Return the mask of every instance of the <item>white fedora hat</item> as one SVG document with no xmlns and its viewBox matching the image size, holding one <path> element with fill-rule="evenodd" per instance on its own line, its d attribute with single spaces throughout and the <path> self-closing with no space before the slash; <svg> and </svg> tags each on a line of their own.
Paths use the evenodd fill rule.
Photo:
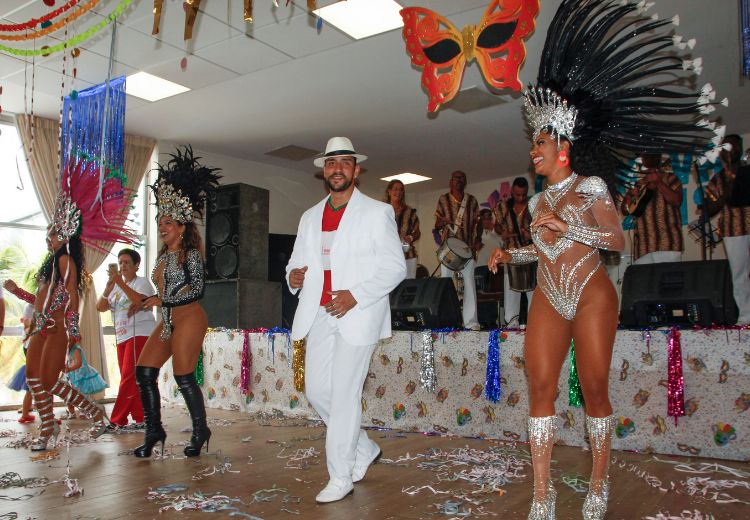
<svg viewBox="0 0 750 520">
<path fill-rule="evenodd" d="M 333 137 L 328 140 L 324 154 L 314 159 L 314 165 L 318 167 L 323 167 L 326 159 L 330 157 L 345 156 L 352 156 L 360 163 L 366 160 L 368 156 L 356 153 L 354 148 L 350 139 L 346 137 Z"/>
</svg>

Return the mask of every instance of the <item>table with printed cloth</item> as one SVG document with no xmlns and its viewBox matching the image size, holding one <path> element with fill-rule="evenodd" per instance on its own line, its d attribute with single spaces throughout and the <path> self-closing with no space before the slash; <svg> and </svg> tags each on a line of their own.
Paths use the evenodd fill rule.
<svg viewBox="0 0 750 520">
<path fill-rule="evenodd" d="M 750 330 L 681 330 L 685 415 L 677 421 L 667 415 L 667 331 L 651 331 L 649 340 L 643 332 L 622 330 L 617 334 L 610 377 L 610 393 L 617 421 L 614 449 L 669 454 L 680 454 L 738 460 L 750 460 Z M 392 338 L 380 342 L 373 355 L 362 399 L 364 426 L 475 437 L 484 437 L 525 441 L 528 402 L 523 353 L 523 333 L 511 331 L 500 345 L 501 396 L 495 403 L 485 399 L 488 332 L 434 333 L 434 361 L 437 383 L 434 393 L 419 385 L 423 334 L 419 332 L 395 332 Z M 280 411 L 283 415 L 318 418 L 303 394 L 294 388 L 291 364 L 292 347 L 287 335 L 236 331 L 211 331 L 204 340 L 203 391 L 208 407 L 253 413 Z M 568 405 L 568 364 L 567 360 L 561 374 L 556 409 L 561 419 L 560 443 L 579 447 L 584 444 L 584 410 Z M 181 400 L 168 362 L 159 378 L 163 398 L 173 403 Z M 246 334 L 251 356 L 248 393 L 241 389 L 242 352 Z"/>
</svg>

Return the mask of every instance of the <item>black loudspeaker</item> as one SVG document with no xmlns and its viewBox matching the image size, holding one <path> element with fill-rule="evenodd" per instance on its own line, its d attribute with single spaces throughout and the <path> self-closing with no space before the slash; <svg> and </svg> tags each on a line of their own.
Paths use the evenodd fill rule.
<svg viewBox="0 0 750 520">
<path fill-rule="evenodd" d="M 730 325 L 736 323 L 738 312 L 733 295 L 733 288 L 730 269 L 727 260 L 713 260 L 709 261 L 698 261 L 632 265 L 627 268 L 623 278 L 620 320 L 623 327 L 655 327 L 669 325 Z"/>
<path fill-rule="evenodd" d="M 233 279 L 268 280 L 268 239 L 269 191 L 245 184 L 240 183 L 220 186 L 209 200 L 206 221 L 207 266 L 208 280 Z"/>
<path fill-rule="evenodd" d="M 398 330 L 415 330 L 453 327 L 458 328 L 462 326 L 461 310 L 452 278 L 431 278 L 405 279 L 390 295 L 392 327 Z"/>
<path fill-rule="evenodd" d="M 209 327 L 223 327 L 233 329 L 252 329 L 262 327 L 271 328 L 281 326 L 281 287 L 279 283 L 266 281 L 236 279 L 234 280 L 215 280 L 206 282 L 203 306 L 207 314 Z"/>
<path fill-rule="evenodd" d="M 292 253 L 296 237 L 295 235 L 275 234 L 269 234 L 269 281 L 279 282 L 281 286 L 281 303 L 282 327 L 291 329 L 298 302 L 298 297 L 291 293 L 285 280 L 286 268 Z"/>
</svg>

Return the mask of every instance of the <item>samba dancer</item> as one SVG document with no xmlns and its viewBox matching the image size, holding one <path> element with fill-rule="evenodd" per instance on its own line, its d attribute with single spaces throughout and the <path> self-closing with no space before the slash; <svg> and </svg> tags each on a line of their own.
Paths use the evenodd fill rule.
<svg viewBox="0 0 750 520">
<path fill-rule="evenodd" d="M 453 237 L 464 242 L 471 251 L 472 255 L 461 269 L 460 273 L 463 279 L 463 305 L 462 311 L 464 327 L 468 329 L 479 330 L 477 311 L 476 288 L 474 277 L 475 259 L 476 252 L 481 248 L 481 240 L 477 233 L 477 224 L 479 217 L 479 204 L 473 195 L 465 193 L 467 178 L 464 172 L 457 170 L 451 174 L 450 185 L 450 191 L 440 196 L 435 213 L 435 232 L 442 246 L 447 238 Z M 453 277 L 456 272 L 441 264 L 441 277 Z"/>
<path fill-rule="evenodd" d="M 163 451 L 166 435 L 161 422 L 158 376 L 160 369 L 171 356 L 174 376 L 192 420 L 192 434 L 183 452 L 187 457 L 199 456 L 204 443 L 207 451 L 211 433 L 207 425 L 204 399 L 194 373 L 208 325 L 206 314 L 199 302 L 203 297 L 205 276 L 203 242 L 193 218 L 203 216 L 206 199 L 218 184 L 217 169 L 200 165 L 191 148 L 187 146 L 173 154 L 167 164 L 158 166 L 158 178 L 152 188 L 156 199 L 159 235 L 163 245 L 152 273 L 152 280 L 159 294 L 146 297 L 142 302 L 143 309 L 159 307 L 161 319 L 147 340 L 136 366 L 136 378 L 144 411 L 145 433 L 144 444 L 135 449 L 134 456 L 142 458 L 150 457 L 155 444 L 161 442 Z"/>
<path fill-rule="evenodd" d="M 66 404 L 76 406 L 87 416 L 96 420 L 90 433 L 93 439 L 105 433 L 108 421 L 103 408 L 91 401 L 72 387 L 60 374 L 65 365 L 67 352 L 81 342 L 79 306 L 84 284 L 91 283 L 90 276 L 85 271 L 84 242 L 95 247 L 101 242 L 132 242 L 133 236 L 124 228 L 130 201 L 125 194 L 120 180 L 108 176 L 100 185 L 99 167 L 94 163 L 80 158 L 70 160 L 63 170 L 61 188 L 56 200 L 53 220 L 48 229 L 46 240 L 50 253 L 37 274 L 38 289 L 35 296 L 26 293 L 24 299 L 36 305 L 27 356 L 27 384 L 41 419 L 40 436 L 30 447 L 33 452 L 45 450 L 51 436 L 55 440 L 60 431 L 52 410 L 52 395 L 59 396 Z M 101 189 L 101 203 L 94 202 Z"/>
<path fill-rule="evenodd" d="M 555 400 L 560 371 L 573 337 L 593 459 L 589 490 L 582 508 L 584 519 L 603 519 L 606 512 L 609 486 L 608 471 L 614 419 L 608 395 L 608 377 L 617 323 L 617 295 L 599 260 L 599 249 L 622 250 L 625 240 L 611 194 L 615 189 L 618 171 L 636 153 L 695 152 L 710 144 L 712 133 L 706 126 L 696 126 L 701 113 L 714 97 L 707 87 L 699 96 L 678 86 L 653 85 L 664 71 L 683 76 L 683 64 L 671 54 L 657 52 L 677 42 L 665 28 L 671 21 L 652 19 L 644 14 L 646 4 L 616 3 L 604 0 L 564 0 L 550 25 L 539 69 L 538 85 L 525 92 L 525 113 L 534 135 L 530 154 L 537 173 L 547 177 L 548 189 L 530 199 L 533 244 L 516 250 L 495 250 L 488 265 L 495 270 L 499 262 L 526 263 L 538 260 L 539 293 L 533 301 L 525 341 L 525 360 L 530 393 L 529 439 L 534 473 L 534 494 L 529 519 L 554 519 L 556 494 L 550 478 L 550 460 L 556 427 Z M 658 120 L 640 116 L 645 112 L 662 116 Z"/>
</svg>

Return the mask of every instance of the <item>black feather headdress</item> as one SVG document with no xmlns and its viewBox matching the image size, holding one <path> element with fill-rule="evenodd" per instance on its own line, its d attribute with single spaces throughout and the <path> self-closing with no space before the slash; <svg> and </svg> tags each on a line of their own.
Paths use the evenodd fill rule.
<svg viewBox="0 0 750 520">
<path fill-rule="evenodd" d="M 679 16 L 667 20 L 645 14 L 654 2 L 618 0 L 564 0 L 549 27 L 539 69 L 536 87 L 531 85 L 525 95 L 525 113 L 535 136 L 544 129 L 573 142 L 571 160 L 578 174 L 602 176 L 611 188 L 626 184 L 632 158 L 643 154 L 674 152 L 699 154 L 701 162 L 717 160 L 725 128 L 704 118 L 715 110 L 715 92 L 709 83 L 698 92 L 686 85 L 702 70 L 702 59 L 685 59 L 684 50 L 695 46 L 695 39 L 686 40 L 672 31 L 679 23 Z"/>
<path fill-rule="evenodd" d="M 159 215 L 167 215 L 178 222 L 185 223 L 192 221 L 195 216 L 202 218 L 204 214 L 206 199 L 218 185 L 218 180 L 222 177 L 215 173 L 220 168 L 212 168 L 202 165 L 199 161 L 202 157 L 194 157 L 192 147 L 186 144 L 181 150 L 178 146 L 175 154 L 168 154 L 172 158 L 165 164 L 159 164 L 157 168 L 158 175 L 155 184 L 148 186 L 153 190 Z"/>
</svg>

